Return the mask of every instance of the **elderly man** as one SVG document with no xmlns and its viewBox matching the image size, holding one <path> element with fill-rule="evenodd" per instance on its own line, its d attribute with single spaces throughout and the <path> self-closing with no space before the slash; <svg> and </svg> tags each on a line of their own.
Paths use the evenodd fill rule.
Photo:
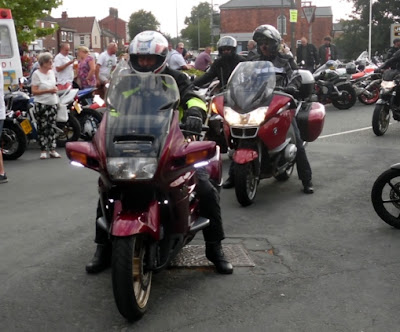
<svg viewBox="0 0 400 332">
<path fill-rule="evenodd" d="M 297 63 L 300 64 L 304 60 L 305 68 L 310 71 L 313 72 L 316 66 L 318 65 L 319 61 L 319 57 L 317 49 L 313 44 L 308 43 L 308 41 L 306 37 L 302 37 L 301 39 L 301 43 L 298 47 L 296 53 Z"/>
<path fill-rule="evenodd" d="M 181 41 L 177 46 L 176 50 L 172 50 L 170 53 L 168 60 L 168 64 L 171 69 L 178 70 L 188 70 L 193 68 L 193 66 L 189 64 L 187 64 L 182 54 L 184 49 L 184 45 Z"/>
<path fill-rule="evenodd" d="M 109 81 L 111 77 L 112 72 L 116 66 L 117 61 L 116 54 L 118 48 L 116 43 L 113 42 L 109 43 L 106 51 L 102 52 L 99 56 L 97 60 L 96 69 L 96 77 L 97 85 L 99 92 L 101 98 L 104 98 L 104 87 Z"/>
<path fill-rule="evenodd" d="M 258 56 L 257 47 L 257 43 L 253 40 L 251 38 L 248 42 L 247 47 L 248 52 L 247 56 L 247 60 L 250 60 L 256 56 Z"/>
<path fill-rule="evenodd" d="M 72 57 L 69 57 L 70 46 L 67 42 L 60 45 L 60 52 L 55 56 L 53 66 L 56 77 L 57 86 L 58 90 L 65 90 L 71 86 L 74 78 L 73 66 L 74 60 Z"/>
<path fill-rule="evenodd" d="M 205 71 L 209 66 L 212 62 L 212 59 L 210 55 L 212 50 L 210 46 L 207 46 L 204 51 L 199 54 L 196 58 L 194 67 L 198 70 Z"/>
</svg>

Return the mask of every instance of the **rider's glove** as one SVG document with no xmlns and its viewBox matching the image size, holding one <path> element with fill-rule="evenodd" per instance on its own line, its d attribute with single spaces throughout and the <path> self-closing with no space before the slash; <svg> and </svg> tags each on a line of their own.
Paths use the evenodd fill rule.
<svg viewBox="0 0 400 332">
<path fill-rule="evenodd" d="M 203 110 L 198 107 L 190 107 L 186 112 L 185 118 L 186 118 L 185 124 L 186 126 L 186 130 L 200 134 L 202 130 L 202 126 L 203 122 L 202 114 Z"/>
<path fill-rule="evenodd" d="M 293 96 L 295 96 L 296 95 L 298 91 L 295 87 L 291 86 L 288 86 L 283 89 L 284 92 Z"/>
</svg>

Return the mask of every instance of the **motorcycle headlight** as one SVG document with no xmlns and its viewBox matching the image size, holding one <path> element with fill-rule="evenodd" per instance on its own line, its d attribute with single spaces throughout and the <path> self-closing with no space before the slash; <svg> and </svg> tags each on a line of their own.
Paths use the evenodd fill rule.
<svg viewBox="0 0 400 332">
<path fill-rule="evenodd" d="M 389 90 L 393 89 L 396 86 L 395 81 L 382 81 L 381 83 L 381 87 L 384 89 Z"/>
<path fill-rule="evenodd" d="M 117 180 L 131 180 L 136 179 L 141 180 L 148 179 L 152 179 L 157 169 L 157 158 L 142 158 L 122 157 L 120 158 L 107 158 L 107 169 L 112 179 Z"/>
<path fill-rule="evenodd" d="M 261 107 L 256 109 L 251 112 L 245 114 L 241 114 L 235 111 L 229 107 L 225 107 L 224 110 L 225 119 L 230 126 L 257 126 L 261 124 L 264 120 L 266 114 L 268 110 L 268 107 Z"/>
</svg>

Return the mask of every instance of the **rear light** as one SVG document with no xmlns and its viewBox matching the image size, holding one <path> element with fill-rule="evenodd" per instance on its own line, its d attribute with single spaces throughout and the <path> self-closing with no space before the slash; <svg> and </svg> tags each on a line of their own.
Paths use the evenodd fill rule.
<svg viewBox="0 0 400 332">
<path fill-rule="evenodd" d="M 17 110 L 16 112 L 15 110 L 15 115 L 17 118 L 21 116 L 22 114 L 23 113 L 19 110 Z"/>
</svg>

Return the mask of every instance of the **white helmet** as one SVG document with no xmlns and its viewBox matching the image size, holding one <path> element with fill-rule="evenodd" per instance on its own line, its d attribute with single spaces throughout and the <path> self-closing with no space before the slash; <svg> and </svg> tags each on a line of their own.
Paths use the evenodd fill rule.
<svg viewBox="0 0 400 332">
<path fill-rule="evenodd" d="M 168 42 L 166 38 L 160 33 L 155 31 L 143 31 L 135 36 L 135 37 L 131 42 L 129 47 L 130 61 L 133 68 L 135 72 L 146 72 L 161 73 L 166 66 L 166 57 L 168 53 Z M 151 68 L 144 68 L 138 65 L 138 55 L 157 55 L 157 61 L 155 65 Z"/>
</svg>

